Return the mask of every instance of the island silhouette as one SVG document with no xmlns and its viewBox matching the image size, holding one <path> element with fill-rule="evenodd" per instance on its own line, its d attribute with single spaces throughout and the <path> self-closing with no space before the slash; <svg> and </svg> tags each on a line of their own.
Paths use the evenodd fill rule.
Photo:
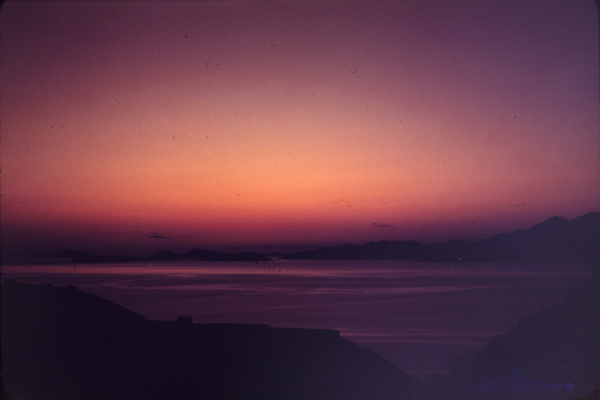
<svg viewBox="0 0 600 400">
<path fill-rule="evenodd" d="M 285 258 L 296 259 L 367 259 L 415 259 L 421 261 L 452 262 L 586 262 L 597 259 L 600 254 L 600 212 L 591 212 L 570 221 L 562 217 L 552 217 L 526 230 L 518 230 L 508 233 L 503 233 L 479 241 L 454 240 L 426 245 L 415 241 L 386 241 L 372 242 L 358 246 L 349 244 L 337 247 L 324 247 L 309 251 L 289 254 Z"/>
<path fill-rule="evenodd" d="M 107 256 L 94 254 L 72 250 L 65 250 L 58 253 L 53 257 L 56 259 L 67 259 L 71 263 L 116 263 L 146 261 L 209 261 L 214 262 L 226 261 L 230 262 L 235 261 L 269 261 L 270 258 L 260 254 L 248 252 L 240 253 L 232 253 L 212 251 L 198 248 L 186 252 L 178 254 L 168 250 L 158 252 L 147 258 L 138 256 L 112 255 Z"/>
<path fill-rule="evenodd" d="M 600 212 L 591 212 L 570 221 L 562 217 L 555 216 L 535 225 L 527 230 L 518 230 L 508 233 L 501 233 L 494 236 L 476 241 L 454 240 L 439 243 L 423 244 L 415 240 L 399 241 L 380 241 L 357 245 L 350 244 L 334 247 L 323 247 L 307 251 L 277 255 L 284 259 L 344 260 L 360 260 L 405 259 L 434 262 L 551 262 L 570 263 L 589 262 L 600 258 Z M 259 262 L 272 260 L 268 255 L 251 252 L 236 253 L 220 252 L 196 248 L 187 252 L 178 253 L 168 250 L 159 251 L 146 258 L 139 256 L 113 255 L 104 256 L 73 250 L 63 250 L 53 257 L 72 263 L 98 263 L 152 261 L 242 261 Z"/>
</svg>

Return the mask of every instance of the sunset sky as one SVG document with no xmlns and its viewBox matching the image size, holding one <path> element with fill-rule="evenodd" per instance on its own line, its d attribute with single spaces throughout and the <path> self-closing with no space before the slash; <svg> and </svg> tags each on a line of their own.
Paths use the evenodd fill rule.
<svg viewBox="0 0 600 400">
<path fill-rule="evenodd" d="M 598 20 L 593 0 L 530 0 L 266 1 L 6 2 L 0 12 L 1 211 L 3 255 L 51 254 L 68 247 L 93 252 L 149 255 L 157 250 L 222 249 L 250 245 L 315 245 L 415 239 L 425 243 L 450 239 L 475 239 L 530 226 L 556 214 L 570 219 L 600 208 Z"/>
</svg>

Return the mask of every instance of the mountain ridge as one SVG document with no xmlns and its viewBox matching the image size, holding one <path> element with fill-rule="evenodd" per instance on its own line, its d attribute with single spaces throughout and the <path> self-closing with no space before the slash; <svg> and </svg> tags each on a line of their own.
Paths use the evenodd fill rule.
<svg viewBox="0 0 600 400">
<path fill-rule="evenodd" d="M 290 259 L 342 259 L 349 260 L 372 259 L 410 259 L 433 262 L 589 262 L 600 258 L 600 250 L 597 245 L 600 241 L 600 212 L 591 212 L 569 221 L 562 217 L 554 216 L 525 230 L 521 229 L 506 233 L 501 233 L 488 238 L 475 241 L 463 240 L 453 240 L 425 245 L 415 241 L 388 241 L 372 242 L 362 245 L 346 245 L 334 247 L 324 247 L 309 251 L 292 253 L 284 257 Z"/>
<path fill-rule="evenodd" d="M 53 258 L 59 258 L 68 259 L 68 263 L 110 263 L 117 262 L 121 263 L 147 261 L 239 261 L 267 262 L 272 259 L 260 254 L 248 252 L 240 253 L 233 253 L 212 251 L 199 248 L 196 248 L 180 254 L 167 250 L 159 251 L 146 258 L 139 256 L 113 255 L 106 256 L 71 250 L 64 250 L 56 254 Z"/>
<path fill-rule="evenodd" d="M 350 244 L 328 247 L 319 247 L 311 250 L 277 254 L 277 258 L 290 259 L 334 260 L 367 260 L 400 259 L 415 260 L 426 262 L 588 262 L 600 259 L 600 216 L 600 212 L 590 212 L 569 221 L 561 216 L 554 216 L 534 225 L 530 228 L 500 233 L 490 237 L 473 241 L 454 239 L 438 243 L 424 244 L 414 240 L 392 240 L 372 241 L 360 245 Z M 103 256 L 74 250 L 63 250 L 53 257 L 66 259 L 73 263 L 96 263 L 158 261 L 209 261 L 213 262 L 228 261 L 241 261 L 266 262 L 273 258 L 257 252 L 223 252 L 196 248 L 179 254 L 169 250 L 159 251 L 148 257 L 116 255 Z"/>
</svg>

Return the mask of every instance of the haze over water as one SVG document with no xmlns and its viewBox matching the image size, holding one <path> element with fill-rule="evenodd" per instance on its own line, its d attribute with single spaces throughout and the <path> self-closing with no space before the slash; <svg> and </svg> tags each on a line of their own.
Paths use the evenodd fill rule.
<svg viewBox="0 0 600 400">
<path fill-rule="evenodd" d="M 434 373 L 447 372 L 447 363 L 452 358 L 472 354 L 485 344 L 492 335 L 503 333 L 520 318 L 530 315 L 561 300 L 569 288 L 589 275 L 589 270 L 583 267 L 548 264 L 485 264 L 419 263 L 408 261 L 303 261 L 279 260 L 266 263 L 221 263 L 199 262 L 111 264 L 105 265 L 56 265 L 3 267 L 3 279 L 13 278 L 26 283 L 51 283 L 57 285 L 77 285 L 79 289 L 100 295 L 154 320 L 173 320 L 180 316 L 192 316 L 195 323 L 237 323 L 268 324 L 278 327 L 322 328 L 339 330 L 343 336 L 375 351 L 423 383 Z"/>
</svg>

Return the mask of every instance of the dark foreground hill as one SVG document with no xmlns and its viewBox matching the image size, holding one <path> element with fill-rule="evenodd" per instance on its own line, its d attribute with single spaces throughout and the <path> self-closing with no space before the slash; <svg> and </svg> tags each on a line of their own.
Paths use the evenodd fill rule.
<svg viewBox="0 0 600 400">
<path fill-rule="evenodd" d="M 415 241 L 388 241 L 372 242 L 362 245 L 349 245 L 321 248 L 309 251 L 293 253 L 285 257 L 292 259 L 343 259 L 347 260 L 376 259 L 413 259 L 423 261 L 456 262 L 588 262 L 600 259 L 600 212 L 592 212 L 569 221 L 561 217 L 553 217 L 528 229 L 499 234 L 490 238 L 477 241 L 455 240 L 425 245 Z"/>
<path fill-rule="evenodd" d="M 193 324 L 190 317 L 171 322 L 152 321 L 97 296 L 81 292 L 74 287 L 61 287 L 29 285 L 8 281 L 2 287 L 2 371 L 7 392 L 15 399 L 75 400 L 86 399 L 208 399 L 412 399 L 420 393 L 420 385 L 388 362 L 370 351 L 340 337 L 338 331 L 274 328 L 264 325 Z"/>
<path fill-rule="evenodd" d="M 457 400 L 488 400 L 597 399 L 600 394 L 597 389 L 600 382 L 600 268 L 583 284 L 573 289 L 563 302 L 543 310 L 533 316 L 522 319 L 506 334 L 493 337 L 484 348 L 471 357 L 453 359 L 450 364 L 452 372 L 447 375 L 434 377 L 428 386 L 432 399 Z"/>
</svg>

